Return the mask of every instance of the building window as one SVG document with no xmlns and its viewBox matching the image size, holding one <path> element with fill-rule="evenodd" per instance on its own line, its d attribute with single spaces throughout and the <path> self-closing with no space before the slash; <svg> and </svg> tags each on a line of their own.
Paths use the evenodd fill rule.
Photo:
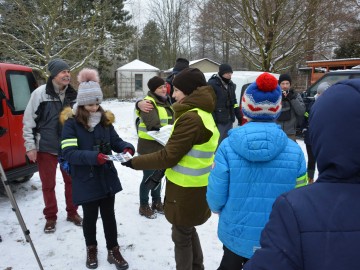
<svg viewBox="0 0 360 270">
<path fill-rule="evenodd" d="M 141 91 L 142 93 L 143 89 L 143 74 L 135 74 L 135 91 Z"/>
</svg>

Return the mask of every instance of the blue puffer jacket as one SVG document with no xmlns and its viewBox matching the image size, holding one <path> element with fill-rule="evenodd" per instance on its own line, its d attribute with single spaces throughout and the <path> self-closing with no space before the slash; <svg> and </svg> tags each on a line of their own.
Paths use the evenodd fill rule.
<svg viewBox="0 0 360 270">
<path fill-rule="evenodd" d="M 93 132 L 88 131 L 82 124 L 76 122 L 74 118 L 69 118 L 65 123 L 62 132 L 62 141 L 69 139 L 77 138 L 77 146 L 69 146 L 62 149 L 62 155 L 71 165 L 71 169 L 73 202 L 77 205 L 107 197 L 116 193 L 122 190 L 122 188 L 115 168 L 113 162 L 108 161 L 103 165 L 98 165 L 97 158 L 98 153 L 97 145 L 109 143 L 112 150 L 120 154 L 126 148 L 130 148 L 135 152 L 133 145 L 122 140 L 118 135 L 111 124 L 104 127 L 100 124 L 96 125 Z"/>
<path fill-rule="evenodd" d="M 280 194 L 302 185 L 306 185 L 306 167 L 303 152 L 297 144 L 288 138 L 278 125 L 274 123 L 250 122 L 243 126 L 231 130 L 228 138 L 221 143 L 215 155 L 214 167 L 210 174 L 207 192 L 207 199 L 210 209 L 214 212 L 220 212 L 218 230 L 218 235 L 223 244 L 233 252 L 243 257 L 250 258 L 255 250 L 260 247 L 259 241 L 261 232 L 267 221 L 274 201 Z"/>
<path fill-rule="evenodd" d="M 350 270 L 360 269 L 359 245 L 360 241 L 360 130 L 360 79 L 353 79 L 336 83 L 325 91 L 313 106 L 311 110 L 310 121 L 310 138 L 313 151 L 318 163 L 319 177 L 315 183 L 304 188 L 291 191 L 278 198 L 274 205 L 269 221 L 262 233 L 261 240 L 261 247 L 244 267 L 245 270 L 273 270 Z"/>
</svg>

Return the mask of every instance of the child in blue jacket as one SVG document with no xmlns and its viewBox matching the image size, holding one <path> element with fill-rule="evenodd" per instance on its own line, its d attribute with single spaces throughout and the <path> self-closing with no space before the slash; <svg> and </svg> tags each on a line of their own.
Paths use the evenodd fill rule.
<svg viewBox="0 0 360 270">
<path fill-rule="evenodd" d="M 311 110 L 310 119 L 310 140 L 317 163 L 319 175 L 315 183 L 306 187 L 290 191 L 278 197 L 274 204 L 269 220 L 264 229 L 261 236 L 261 249 L 257 250 L 251 260 L 244 266 L 244 270 L 313 270 L 360 269 L 360 258 L 358 249 L 360 240 L 360 144 L 360 112 L 359 108 L 360 98 L 360 79 L 343 80 L 330 86 L 314 104 Z"/>
<path fill-rule="evenodd" d="M 77 101 L 72 111 L 69 107 L 61 113 L 60 119 L 65 121 L 62 133 L 61 149 L 63 157 L 70 163 L 71 175 L 73 183 L 73 200 L 76 205 L 81 205 L 83 210 L 83 231 L 87 248 L 86 266 L 91 269 L 96 269 L 98 265 L 97 254 L 96 225 L 99 209 L 102 218 L 108 253 L 108 262 L 116 265 L 117 269 L 128 269 L 128 264 L 121 255 L 117 239 L 117 228 L 114 210 L 115 194 L 123 189 L 113 163 L 107 159 L 107 155 L 112 153 L 112 150 L 119 153 L 124 152 L 135 153 L 133 145 L 122 140 L 113 128 L 114 116 L 111 112 L 105 112 L 100 105 L 104 96 L 100 88 L 98 72 L 92 69 L 84 69 L 78 74 L 79 87 Z"/>
<path fill-rule="evenodd" d="M 301 186 L 306 185 L 306 172 L 305 159 L 302 151 L 298 144 L 291 140 L 275 122 L 281 111 L 281 90 L 277 83 L 277 79 L 269 73 L 263 73 L 246 90 L 242 98 L 242 112 L 249 122 L 240 127 L 230 130 L 229 135 L 220 145 L 215 155 L 215 160 L 209 178 L 207 193 L 207 201 L 212 212 L 219 214 L 218 237 L 223 244 L 224 254 L 218 270 L 235 270 L 242 269 L 243 264 L 252 256 L 255 250 L 260 248 L 259 240 L 261 232 L 267 221 L 274 201 L 282 193 Z"/>
</svg>

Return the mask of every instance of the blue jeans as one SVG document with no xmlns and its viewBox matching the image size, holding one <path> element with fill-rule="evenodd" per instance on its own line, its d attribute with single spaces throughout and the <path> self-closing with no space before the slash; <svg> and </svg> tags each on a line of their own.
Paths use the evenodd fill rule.
<svg viewBox="0 0 360 270">
<path fill-rule="evenodd" d="M 150 189 L 148 189 L 145 185 L 145 180 L 155 171 L 153 170 L 143 170 L 143 177 L 142 181 L 140 185 L 140 204 L 143 205 L 147 205 L 149 202 L 149 193 Z M 161 193 L 160 195 L 161 189 L 161 183 L 158 188 L 155 190 L 151 190 L 152 203 L 153 202 L 161 202 Z"/>
</svg>

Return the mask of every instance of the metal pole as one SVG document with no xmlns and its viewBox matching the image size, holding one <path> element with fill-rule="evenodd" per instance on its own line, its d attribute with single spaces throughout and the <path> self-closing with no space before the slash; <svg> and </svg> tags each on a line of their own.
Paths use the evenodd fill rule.
<svg viewBox="0 0 360 270">
<path fill-rule="evenodd" d="M 37 261 L 40 269 L 43 270 L 43 268 L 40 260 L 30 237 L 30 232 L 27 228 L 25 223 L 23 219 L 17 204 L 12 192 L 11 188 L 9 187 L 9 183 L 7 180 L 6 175 L 3 169 L 1 162 L 0 163 L 0 175 L 6 192 L 8 197 L 10 200 L 12 207 L 12 209 L 15 213 L 22 229 L 27 242 L 31 243 L 30 244 Z"/>
</svg>

